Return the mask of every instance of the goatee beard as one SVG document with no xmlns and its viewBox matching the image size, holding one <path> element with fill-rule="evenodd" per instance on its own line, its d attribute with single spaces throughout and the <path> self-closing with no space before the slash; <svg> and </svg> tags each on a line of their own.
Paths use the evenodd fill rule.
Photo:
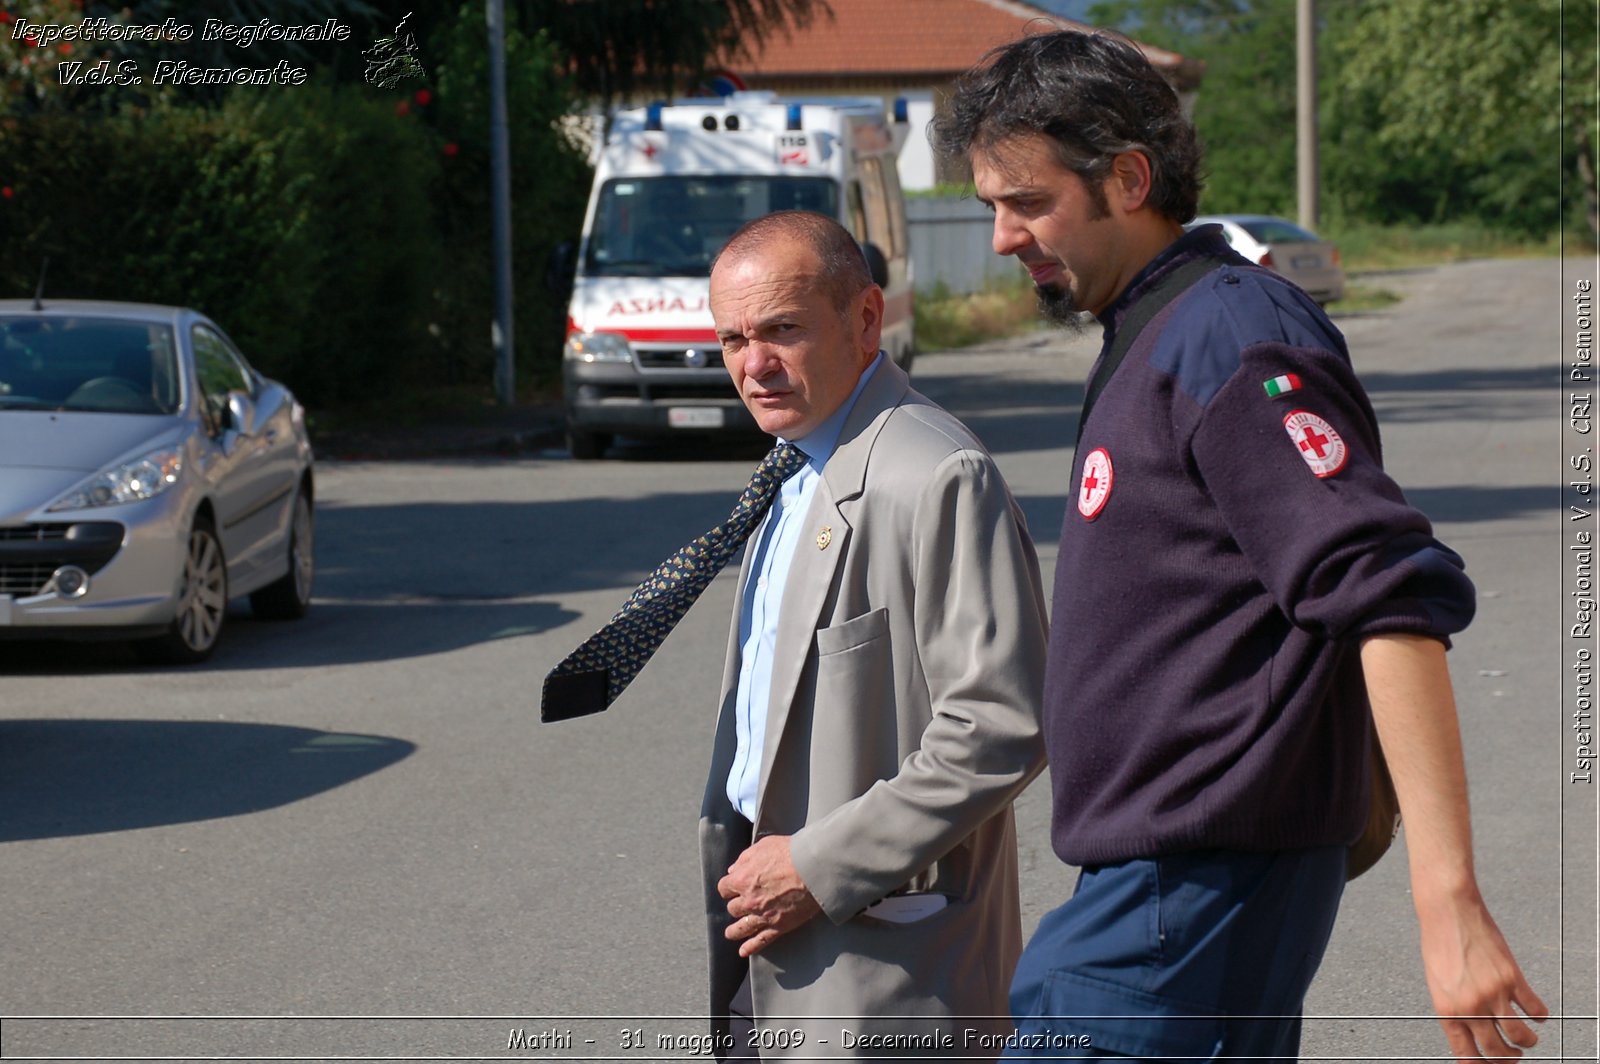
<svg viewBox="0 0 1600 1064">
<path fill-rule="evenodd" d="M 1063 286 L 1051 285 L 1035 288 L 1040 312 L 1047 322 L 1057 326 L 1072 334 L 1081 334 L 1087 330 L 1092 318 L 1077 306 L 1069 289 Z"/>
</svg>

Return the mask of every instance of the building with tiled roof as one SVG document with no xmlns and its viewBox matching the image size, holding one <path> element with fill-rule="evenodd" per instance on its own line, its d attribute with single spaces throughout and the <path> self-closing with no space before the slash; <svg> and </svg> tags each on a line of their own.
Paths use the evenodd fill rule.
<svg viewBox="0 0 1600 1064">
<path fill-rule="evenodd" d="M 944 87 L 992 48 L 1029 32 L 1053 28 L 1090 29 L 1094 28 L 1017 0 L 827 0 L 833 16 L 820 10 L 805 28 L 774 31 L 753 57 L 725 62 L 726 69 L 751 89 L 769 89 L 784 95 L 878 95 L 888 100 L 904 96 L 910 104 L 914 132 L 901 156 L 901 178 L 909 189 L 933 185 L 937 169 L 922 130 L 934 113 Z M 1143 53 L 1164 73 L 1187 102 L 1191 102 L 1203 72 L 1203 63 L 1165 50 L 1138 43 Z"/>
</svg>

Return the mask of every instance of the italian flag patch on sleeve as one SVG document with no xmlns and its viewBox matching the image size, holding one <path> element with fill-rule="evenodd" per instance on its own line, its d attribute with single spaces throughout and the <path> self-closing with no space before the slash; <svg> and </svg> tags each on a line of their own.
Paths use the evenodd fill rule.
<svg viewBox="0 0 1600 1064">
<path fill-rule="evenodd" d="M 1276 398 L 1299 390 L 1302 386 L 1301 378 L 1294 374 L 1286 374 L 1263 382 L 1264 391 L 1269 398 Z"/>
</svg>

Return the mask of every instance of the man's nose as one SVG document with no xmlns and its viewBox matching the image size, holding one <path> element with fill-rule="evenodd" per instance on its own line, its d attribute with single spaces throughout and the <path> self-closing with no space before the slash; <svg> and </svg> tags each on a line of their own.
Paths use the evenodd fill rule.
<svg viewBox="0 0 1600 1064">
<path fill-rule="evenodd" d="M 747 344 L 742 354 L 742 367 L 744 376 L 757 381 L 763 381 L 772 376 L 780 367 L 780 362 L 776 355 L 776 346 L 757 340 Z"/>
<path fill-rule="evenodd" d="M 1016 254 L 1031 241 L 1031 236 L 1024 226 L 1020 225 L 1009 211 L 997 207 L 995 213 L 992 246 L 996 254 L 1003 256 Z"/>
</svg>

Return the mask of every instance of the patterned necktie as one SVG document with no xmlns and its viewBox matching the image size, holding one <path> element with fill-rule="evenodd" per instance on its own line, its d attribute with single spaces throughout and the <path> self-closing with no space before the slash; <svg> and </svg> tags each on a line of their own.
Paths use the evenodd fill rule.
<svg viewBox="0 0 1600 1064">
<path fill-rule="evenodd" d="M 686 545 L 654 570 L 610 621 L 546 675 L 542 694 L 541 721 L 550 722 L 601 712 L 620 695 L 721 569 L 750 536 L 772 504 L 782 483 L 806 464 L 806 455 L 788 442 L 776 445 L 756 470 L 728 520 Z"/>
</svg>

